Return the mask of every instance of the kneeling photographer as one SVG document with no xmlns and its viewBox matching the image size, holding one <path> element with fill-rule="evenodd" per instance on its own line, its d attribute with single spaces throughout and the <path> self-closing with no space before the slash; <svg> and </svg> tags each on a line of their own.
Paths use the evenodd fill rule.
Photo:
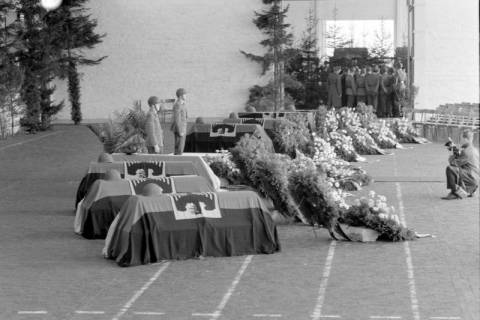
<svg viewBox="0 0 480 320">
<path fill-rule="evenodd" d="M 447 187 L 451 191 L 447 196 L 442 198 L 446 200 L 461 199 L 473 196 L 478 187 L 479 179 L 479 156 L 478 149 L 475 148 L 473 144 L 473 132 L 470 130 L 466 130 L 462 132 L 462 144 L 460 150 L 450 139 L 445 145 L 452 154 L 449 158 L 449 165 L 446 169 Z"/>
</svg>

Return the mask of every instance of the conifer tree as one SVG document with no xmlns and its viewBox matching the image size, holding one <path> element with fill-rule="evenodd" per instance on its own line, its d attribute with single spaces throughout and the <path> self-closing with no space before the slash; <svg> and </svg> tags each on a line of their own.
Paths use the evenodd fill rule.
<svg viewBox="0 0 480 320">
<path fill-rule="evenodd" d="M 21 69 L 15 61 L 15 53 L 18 48 L 18 41 L 15 36 L 15 7 L 11 0 L 0 0 L 0 111 L 7 112 L 10 118 L 10 123 L 4 124 L 10 127 L 10 131 L 13 133 L 15 125 L 15 117 L 20 111 L 20 101 L 19 96 L 22 80 L 23 73 Z"/>
<path fill-rule="evenodd" d="M 290 24 L 285 23 L 285 18 L 290 7 L 282 8 L 282 0 L 261 0 L 264 4 L 269 6 L 268 8 L 259 12 L 255 12 L 254 24 L 268 37 L 259 43 L 268 50 L 263 56 L 242 52 L 245 56 L 262 65 L 262 74 L 265 74 L 273 64 L 273 69 L 274 77 L 273 81 L 274 111 L 284 105 L 285 94 L 284 89 L 285 84 L 284 73 L 285 63 L 287 59 L 288 50 L 284 50 L 291 46 L 293 41 L 293 36 L 288 30 Z"/>
<path fill-rule="evenodd" d="M 90 58 L 85 55 L 84 50 L 94 48 L 97 44 L 101 43 L 106 34 L 97 34 L 95 30 L 98 24 L 96 20 L 91 18 L 86 7 L 87 0 L 63 0 L 62 6 L 52 13 L 57 22 L 60 27 L 58 31 L 61 36 L 58 45 L 62 50 L 60 61 L 61 72 L 59 77 L 68 79 L 68 90 L 71 107 L 71 118 L 75 124 L 79 124 L 82 119 L 80 96 L 80 76 L 77 68 L 82 65 L 94 66 L 98 64 L 107 57 L 94 58 Z"/>
</svg>

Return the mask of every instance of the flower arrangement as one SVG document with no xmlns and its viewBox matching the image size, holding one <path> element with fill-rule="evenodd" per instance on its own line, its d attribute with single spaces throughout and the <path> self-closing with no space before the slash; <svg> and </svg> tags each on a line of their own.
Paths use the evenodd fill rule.
<svg viewBox="0 0 480 320">
<path fill-rule="evenodd" d="M 370 124 L 368 130 L 371 136 L 375 141 L 380 148 L 388 149 L 393 148 L 402 148 L 401 144 L 397 140 L 395 135 L 386 124 L 384 120 L 380 122 Z"/>
<path fill-rule="evenodd" d="M 333 131 L 328 134 L 326 141 L 330 143 L 334 148 L 336 154 L 341 158 L 346 161 L 350 162 L 354 162 L 358 161 L 360 157 L 356 151 L 353 145 L 353 141 L 351 137 L 346 134 L 348 133 L 344 130 L 337 131 Z"/>
<path fill-rule="evenodd" d="M 373 155 L 384 154 L 384 151 L 380 148 L 372 137 L 369 133 L 368 130 L 359 126 L 347 126 L 347 133 L 352 139 L 354 147 L 357 152 L 362 155 Z"/>
<path fill-rule="evenodd" d="M 273 136 L 272 140 L 276 151 L 294 157 L 295 155 L 295 151 L 298 149 L 306 153 L 312 153 L 312 141 L 310 132 L 305 123 L 300 121 L 293 122 L 289 120 L 276 121 L 272 132 Z"/>
<path fill-rule="evenodd" d="M 239 141 L 235 147 L 231 149 L 232 159 L 240 170 L 244 173 L 245 182 L 265 196 L 269 197 L 277 207 L 282 214 L 290 218 L 297 216 L 303 218 L 289 191 L 288 170 L 291 160 L 289 156 L 270 152 L 263 141 L 256 136 L 245 135 Z"/>
<path fill-rule="evenodd" d="M 391 128 L 400 142 L 403 143 L 422 143 L 425 139 L 421 139 L 409 120 L 405 118 L 401 118 L 403 119 L 397 119 L 396 121 L 392 123 Z"/>
<path fill-rule="evenodd" d="M 338 222 L 353 226 L 364 227 L 372 229 L 378 232 L 379 234 L 378 240 L 393 241 L 398 241 L 413 240 L 417 237 L 414 231 L 405 227 L 405 226 L 394 212 L 394 208 L 388 206 L 386 197 L 380 195 L 376 195 L 375 191 L 370 191 L 369 196 L 356 200 L 354 204 L 347 209 L 340 212 Z"/>
<path fill-rule="evenodd" d="M 341 192 L 335 192 L 332 187 L 332 183 L 328 180 L 326 176 L 318 172 L 314 162 L 309 157 L 297 157 L 290 166 L 289 175 L 289 185 L 291 193 L 298 204 L 299 209 L 311 225 L 315 224 L 330 228 L 334 225 L 338 217 L 340 205 L 345 203 L 344 199 Z"/>
<path fill-rule="evenodd" d="M 244 183 L 244 177 L 242 173 L 233 160 L 230 152 L 225 150 L 218 150 L 216 155 L 207 155 L 203 158 L 209 166 L 216 175 L 227 180 L 231 184 L 236 185 Z"/>
<path fill-rule="evenodd" d="M 314 134 L 314 141 L 315 151 L 312 160 L 320 171 L 325 173 L 329 178 L 333 178 L 338 185 L 343 189 L 350 190 L 359 190 L 361 186 L 369 184 L 371 181 L 371 177 L 363 170 L 355 167 L 343 159 L 338 158 L 333 147 L 325 140 Z"/>
</svg>

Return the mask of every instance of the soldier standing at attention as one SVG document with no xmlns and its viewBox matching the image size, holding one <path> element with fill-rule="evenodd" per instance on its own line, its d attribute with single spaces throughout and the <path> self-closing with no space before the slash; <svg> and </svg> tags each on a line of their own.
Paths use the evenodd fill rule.
<svg viewBox="0 0 480 320">
<path fill-rule="evenodd" d="M 339 74 L 341 70 L 342 69 L 338 66 L 333 67 L 333 71 L 329 74 L 327 83 L 328 85 L 328 106 L 337 108 L 341 107 L 342 101 L 341 102 L 342 92 L 341 77 Z"/>
<path fill-rule="evenodd" d="M 365 77 L 365 85 L 367 96 L 367 105 L 371 105 L 372 106 L 375 113 L 377 112 L 378 93 L 379 89 L 379 85 L 380 83 L 378 74 L 372 73 L 372 67 L 370 66 L 368 67 L 367 68 L 367 73 Z"/>
<path fill-rule="evenodd" d="M 149 110 L 147 114 L 145 129 L 146 131 L 146 144 L 148 153 L 152 154 L 159 153 L 163 153 L 163 133 L 158 114 L 160 110 L 160 102 L 157 96 L 151 96 L 148 100 Z"/>
<path fill-rule="evenodd" d="M 356 92 L 356 83 L 354 77 L 354 67 L 350 67 L 347 71 L 347 73 L 345 77 L 345 93 L 347 97 L 347 106 L 350 108 L 354 107 L 354 103 Z"/>
<path fill-rule="evenodd" d="M 358 73 L 358 70 L 355 78 L 356 86 L 356 94 L 357 104 L 361 102 L 365 103 L 366 101 L 365 77 L 366 73 L 366 68 L 362 67 Z"/>
<path fill-rule="evenodd" d="M 185 145 L 186 134 L 187 128 L 187 120 L 186 95 L 187 93 L 185 89 L 181 88 L 176 91 L 177 99 L 174 104 L 173 109 L 173 122 L 171 128 L 174 134 L 175 138 L 175 155 L 182 155 Z"/>
</svg>

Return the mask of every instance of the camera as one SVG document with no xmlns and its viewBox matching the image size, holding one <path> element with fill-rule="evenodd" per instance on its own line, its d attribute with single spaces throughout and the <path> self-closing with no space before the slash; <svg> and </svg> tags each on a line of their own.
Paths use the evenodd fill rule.
<svg viewBox="0 0 480 320">
<path fill-rule="evenodd" d="M 449 151 L 453 152 L 454 155 L 457 156 L 459 155 L 459 150 L 458 146 L 454 143 L 450 137 L 449 136 L 447 143 L 446 141 L 445 145 Z"/>
</svg>

